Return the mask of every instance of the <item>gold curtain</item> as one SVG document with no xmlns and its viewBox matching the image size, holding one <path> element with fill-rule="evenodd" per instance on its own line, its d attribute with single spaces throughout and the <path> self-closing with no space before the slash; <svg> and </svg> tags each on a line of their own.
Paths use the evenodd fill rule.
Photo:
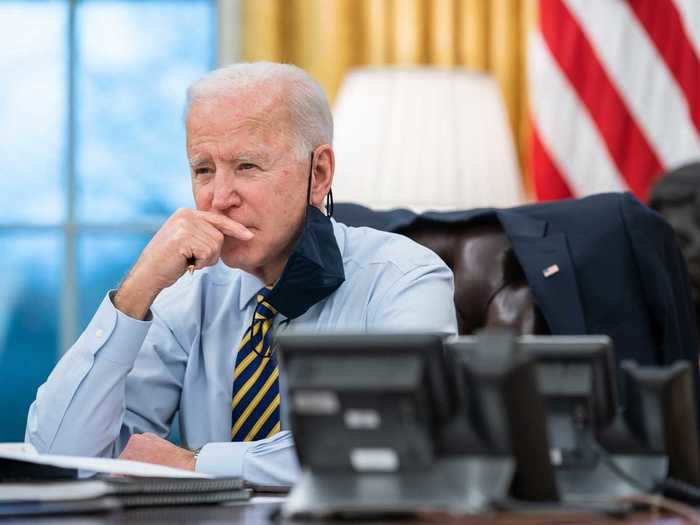
<svg viewBox="0 0 700 525">
<path fill-rule="evenodd" d="M 497 80 L 501 88 L 522 166 L 526 166 L 527 94 L 525 65 L 527 33 L 535 24 L 536 0 L 242 0 L 243 60 L 266 60 L 294 63 L 305 69 L 321 83 L 332 101 L 348 68 L 364 65 L 405 65 L 430 64 L 446 67 L 457 66 L 491 73 Z M 525 186 L 530 189 L 528 177 Z"/>
</svg>

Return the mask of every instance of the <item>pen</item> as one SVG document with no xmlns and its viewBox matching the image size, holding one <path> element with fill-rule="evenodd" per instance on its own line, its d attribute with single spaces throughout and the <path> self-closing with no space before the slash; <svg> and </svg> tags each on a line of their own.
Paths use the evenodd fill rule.
<svg viewBox="0 0 700 525">
<path fill-rule="evenodd" d="M 187 258 L 187 262 L 188 266 L 187 265 L 187 270 L 191 275 L 194 271 L 196 266 L 196 258 L 193 256 L 191 256 Z"/>
</svg>

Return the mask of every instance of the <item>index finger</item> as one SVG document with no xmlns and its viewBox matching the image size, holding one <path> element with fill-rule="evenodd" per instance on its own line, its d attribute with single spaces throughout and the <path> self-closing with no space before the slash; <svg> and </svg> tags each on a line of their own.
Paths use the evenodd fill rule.
<svg viewBox="0 0 700 525">
<path fill-rule="evenodd" d="M 195 210 L 195 214 L 208 222 L 226 235 L 242 240 L 249 240 L 255 235 L 243 225 L 225 216 L 210 212 L 205 211 Z"/>
</svg>

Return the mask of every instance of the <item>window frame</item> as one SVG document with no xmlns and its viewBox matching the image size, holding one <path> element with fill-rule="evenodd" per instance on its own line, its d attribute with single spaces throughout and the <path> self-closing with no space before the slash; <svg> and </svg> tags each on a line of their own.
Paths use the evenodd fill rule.
<svg viewBox="0 0 700 525">
<path fill-rule="evenodd" d="M 23 221 L 13 222 L 0 222 L 0 234 L 14 233 L 22 231 L 29 233 L 59 233 L 63 239 L 62 270 L 60 285 L 59 339 L 57 343 L 57 358 L 73 345 L 79 334 L 78 311 L 79 299 L 77 254 L 79 235 L 87 233 L 112 234 L 131 233 L 153 235 L 162 223 L 150 222 L 98 222 L 80 221 L 77 216 L 77 127 L 78 103 L 76 90 L 78 75 L 78 37 L 76 23 L 76 13 L 81 0 L 64 0 L 68 10 L 66 21 L 66 70 L 65 75 L 66 97 L 66 111 L 64 127 L 65 141 L 63 148 L 64 159 L 60 175 L 64 186 L 64 216 L 62 222 L 55 224 L 36 224 Z M 240 31 L 240 0 L 214 0 L 213 30 L 215 43 L 212 49 L 210 64 L 214 66 L 228 64 L 239 60 L 240 54 L 239 37 Z M 138 0 L 122 0 L 128 3 Z M 184 2 L 188 0 L 174 0 Z"/>
</svg>

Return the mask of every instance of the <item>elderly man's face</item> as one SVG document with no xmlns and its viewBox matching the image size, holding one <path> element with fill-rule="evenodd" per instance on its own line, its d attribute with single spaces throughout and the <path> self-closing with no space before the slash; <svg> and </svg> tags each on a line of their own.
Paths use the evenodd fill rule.
<svg viewBox="0 0 700 525">
<path fill-rule="evenodd" d="M 193 104 L 187 119 L 187 151 L 191 166 L 193 191 L 197 209 L 222 214 L 246 226 L 254 235 L 252 240 L 244 242 L 226 237 L 221 254 L 222 261 L 229 266 L 243 269 L 264 279 L 280 271 L 289 254 L 305 212 L 309 161 L 296 159 L 288 129 L 288 116 L 279 98 L 264 97 L 257 93 L 250 93 L 240 96 L 219 98 Z"/>
</svg>

